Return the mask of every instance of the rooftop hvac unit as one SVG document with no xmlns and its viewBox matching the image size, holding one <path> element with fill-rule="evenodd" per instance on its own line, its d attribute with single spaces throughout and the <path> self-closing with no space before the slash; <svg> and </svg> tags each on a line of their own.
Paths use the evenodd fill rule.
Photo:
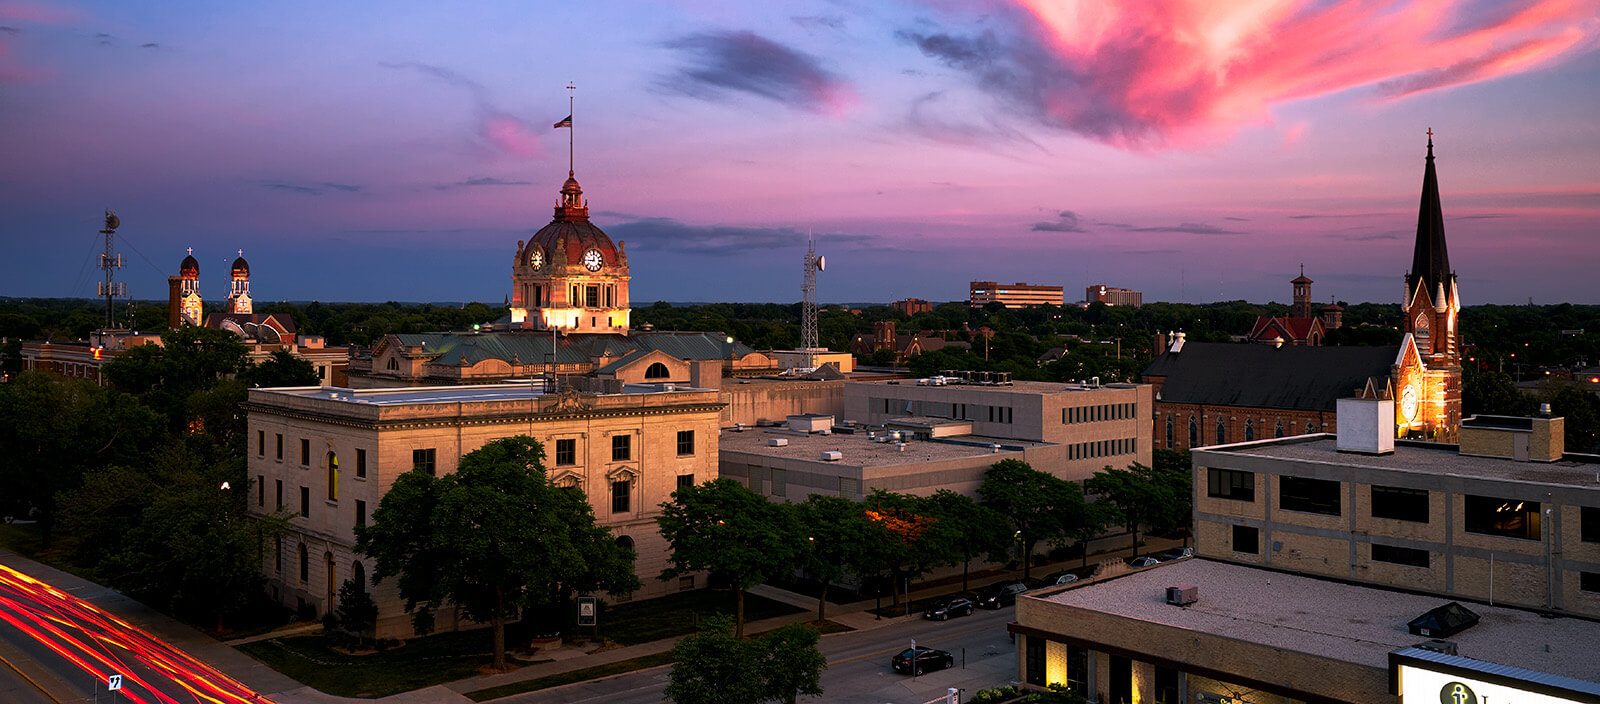
<svg viewBox="0 0 1600 704">
<path fill-rule="evenodd" d="M 838 451 L 826 451 L 821 454 L 821 461 L 836 462 L 842 460 L 842 452 Z"/>
<path fill-rule="evenodd" d="M 1166 602 L 1171 605 L 1184 606 L 1190 605 L 1198 601 L 1198 587 L 1193 585 L 1186 585 L 1182 586 L 1170 586 L 1166 588 Z"/>
<path fill-rule="evenodd" d="M 897 451 L 904 452 L 909 444 L 902 442 L 896 444 Z"/>
<path fill-rule="evenodd" d="M 1413 647 L 1420 649 L 1451 655 L 1458 655 L 1457 643 L 1453 641 L 1438 639 L 1431 639 L 1417 644 Z"/>
<path fill-rule="evenodd" d="M 990 444 L 991 453 L 999 453 L 1002 446 L 998 444 Z"/>
<path fill-rule="evenodd" d="M 770 438 L 767 443 L 770 447 L 783 447 L 788 445 L 788 439 L 784 438 Z"/>
<path fill-rule="evenodd" d="M 743 432 L 746 428 L 746 424 L 741 422 L 736 424 L 734 431 L 737 432 Z"/>
</svg>

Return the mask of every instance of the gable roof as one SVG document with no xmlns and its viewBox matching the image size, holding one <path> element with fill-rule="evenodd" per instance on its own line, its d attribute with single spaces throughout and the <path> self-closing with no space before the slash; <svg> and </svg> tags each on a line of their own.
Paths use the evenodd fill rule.
<svg viewBox="0 0 1600 704">
<path fill-rule="evenodd" d="M 1324 411 L 1335 411 L 1337 399 L 1355 396 L 1366 386 L 1370 377 L 1389 377 L 1400 347 L 1361 347 L 1271 346 L 1187 341 L 1180 353 L 1167 352 L 1156 358 L 1143 374 L 1147 377 L 1165 377 L 1160 389 L 1161 402 Z"/>
</svg>

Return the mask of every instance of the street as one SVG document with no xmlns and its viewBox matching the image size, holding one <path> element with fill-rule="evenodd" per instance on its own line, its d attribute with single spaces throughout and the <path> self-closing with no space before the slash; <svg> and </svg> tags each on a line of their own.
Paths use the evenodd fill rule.
<svg viewBox="0 0 1600 704">
<path fill-rule="evenodd" d="M 823 697 L 801 697 L 801 701 L 846 704 L 920 704 L 943 695 L 950 686 L 960 688 L 967 697 L 982 689 L 1010 684 L 1016 674 L 1015 650 L 1004 627 L 1014 615 L 1014 606 L 995 611 L 979 610 L 971 616 L 940 622 L 915 619 L 872 630 L 827 636 L 820 646 L 830 665 L 822 676 Z M 508 704 L 660 704 L 670 669 L 665 667 L 598 681 L 588 682 L 496 700 Z M 913 678 L 890 670 L 890 656 L 909 646 L 913 637 L 918 644 L 950 651 L 956 657 L 956 667 Z"/>
<path fill-rule="evenodd" d="M 0 658 L 0 693 L 8 701 L 95 701 L 163 704 L 202 701 L 223 704 L 253 702 L 256 694 L 233 679 L 119 619 L 59 589 L 0 565 Z M 17 673 L 18 669 L 51 694 L 48 699 Z M 107 690 L 114 675 L 121 687 L 114 693 Z"/>
</svg>

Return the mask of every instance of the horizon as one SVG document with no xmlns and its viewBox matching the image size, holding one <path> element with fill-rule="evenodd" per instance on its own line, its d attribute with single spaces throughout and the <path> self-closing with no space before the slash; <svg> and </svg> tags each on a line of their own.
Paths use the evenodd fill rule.
<svg viewBox="0 0 1600 704">
<path fill-rule="evenodd" d="M 927 0 L 862 7 L 819 0 L 792 6 L 609 2 L 587 8 L 486 3 L 464 10 L 426 5 L 134 6 L 28 0 L 0 5 L 0 126 L 19 145 L 0 167 L 0 296 L 92 299 L 103 209 L 117 210 L 124 281 L 135 299 L 160 300 L 187 247 L 194 247 L 206 299 L 224 298 L 228 264 L 242 248 L 258 301 L 503 300 L 516 244 L 548 221 L 567 167 L 568 143 L 595 222 L 630 252 L 633 300 L 798 301 L 807 237 L 831 263 L 817 283 L 822 301 L 964 300 L 969 281 L 1061 285 L 1071 303 L 1087 285 L 1108 284 L 1171 303 L 1290 300 L 1290 281 L 1304 263 L 1314 299 L 1398 303 L 1414 237 L 1427 137 L 1432 129 L 1447 235 L 1465 303 L 1600 303 L 1591 264 L 1600 260 L 1600 128 L 1591 117 L 1600 111 L 1600 2 L 1422 0 L 1374 4 L 1277 0 L 1244 8 L 1181 0 L 1136 7 L 1001 0 L 971 8 Z M 571 113 L 573 129 L 549 127 Z"/>
</svg>

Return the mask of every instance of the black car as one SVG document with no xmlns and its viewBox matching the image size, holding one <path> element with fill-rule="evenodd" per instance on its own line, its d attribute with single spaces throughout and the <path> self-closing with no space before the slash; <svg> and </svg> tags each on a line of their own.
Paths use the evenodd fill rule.
<svg viewBox="0 0 1600 704">
<path fill-rule="evenodd" d="M 923 647 L 912 647 L 894 655 L 890 664 L 895 671 L 915 675 L 919 675 L 925 672 L 950 668 L 954 663 L 953 655 L 947 651 Z"/>
<path fill-rule="evenodd" d="M 949 597 L 935 601 L 925 610 L 924 617 L 933 620 L 946 620 L 952 617 L 971 615 L 976 607 L 971 599 L 963 597 Z"/>
<path fill-rule="evenodd" d="M 1032 588 L 1020 580 L 1009 580 L 992 584 L 978 591 L 975 601 L 978 606 L 990 609 L 996 609 L 1015 604 L 1017 594 Z"/>
</svg>

